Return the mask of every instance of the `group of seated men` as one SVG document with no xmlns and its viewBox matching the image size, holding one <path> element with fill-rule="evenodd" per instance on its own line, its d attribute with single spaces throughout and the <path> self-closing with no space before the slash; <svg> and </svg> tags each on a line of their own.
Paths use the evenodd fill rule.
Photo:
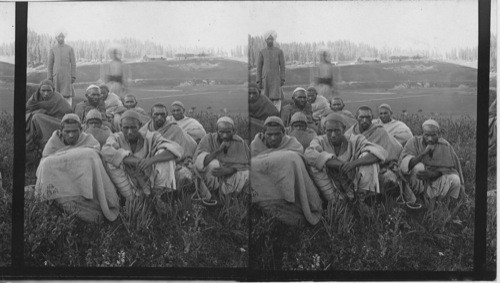
<svg viewBox="0 0 500 283">
<path fill-rule="evenodd" d="M 149 114 L 137 106 L 137 99 L 131 94 L 121 98 L 110 92 L 106 85 L 91 85 L 86 89 L 85 100 L 77 104 L 74 109 L 55 91 L 51 81 L 45 79 L 27 102 L 26 122 L 27 151 L 43 148 L 42 156 L 36 174 L 35 193 L 45 200 L 53 199 L 65 209 L 77 212 L 78 216 L 87 221 L 97 221 L 104 218 L 114 222 L 119 213 L 119 197 L 130 200 L 143 195 L 157 195 L 181 189 L 179 185 L 186 179 L 191 179 L 193 173 L 200 178 L 195 180 L 200 188 L 198 194 L 205 203 L 214 204 L 210 190 L 219 190 L 225 194 L 240 192 L 249 182 L 249 148 L 242 138 L 235 134 L 235 126 L 231 117 L 221 117 L 217 122 L 217 132 L 207 134 L 201 124 L 193 118 L 184 116 L 185 106 L 179 101 L 172 103 L 172 117 L 168 116 L 167 106 L 155 103 Z"/>
<path fill-rule="evenodd" d="M 343 101 L 338 97 L 333 98 L 328 109 L 317 106 L 314 102 L 325 106 L 323 97 L 317 95 L 314 88 L 304 89 L 299 87 L 294 91 L 292 104 L 282 108 L 280 118 L 271 107 L 263 106 L 266 97 L 262 96 L 258 87 L 250 83 L 249 88 L 249 101 L 261 101 L 260 109 L 269 109 L 270 116 L 259 113 L 254 119 L 265 117 L 261 124 L 254 122 L 250 127 L 261 127 L 257 132 L 251 144 L 251 175 L 252 201 L 264 210 L 274 214 L 283 221 L 294 225 L 307 222 L 314 225 L 320 220 L 323 204 L 345 200 L 364 200 L 391 191 L 399 192 L 398 202 L 414 209 L 421 208 L 421 197 L 429 199 L 451 197 L 456 199 L 464 192 L 462 171 L 458 157 L 451 145 L 440 136 L 440 125 L 430 118 L 422 124 L 422 136 L 414 136 L 409 128 L 401 121 L 394 119 L 391 107 L 387 104 L 383 104 L 378 107 L 378 119 L 375 119 L 370 107 L 362 106 L 358 108 L 355 115 L 344 109 Z"/>
</svg>

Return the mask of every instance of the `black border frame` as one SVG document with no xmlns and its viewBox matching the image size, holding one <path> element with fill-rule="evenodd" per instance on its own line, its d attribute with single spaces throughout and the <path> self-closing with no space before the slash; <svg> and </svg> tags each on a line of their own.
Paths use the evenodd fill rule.
<svg viewBox="0 0 500 283">
<path fill-rule="evenodd" d="M 216 268 L 60 268 L 24 267 L 24 202 L 25 118 L 27 33 L 28 2 L 15 2 L 15 50 L 14 127 L 14 147 L 12 221 L 12 250 L 11 255 L 12 263 L 11 267 L 0 267 L 0 280 L 23 279 L 99 279 L 111 280 L 132 279 L 163 280 L 167 279 L 186 280 L 198 280 L 202 279 L 247 281 L 322 280 L 394 281 L 399 280 L 421 281 L 438 280 L 495 280 L 497 271 L 486 271 L 486 223 L 487 201 L 486 197 L 488 153 L 488 112 L 483 110 L 489 107 L 489 59 L 491 4 L 490 0 L 478 0 L 478 32 L 477 115 L 476 175 L 474 249 L 474 260 L 473 271 L 461 272 L 381 271 L 341 271 L 307 272 L 255 270 L 250 267 L 230 269 Z"/>
</svg>

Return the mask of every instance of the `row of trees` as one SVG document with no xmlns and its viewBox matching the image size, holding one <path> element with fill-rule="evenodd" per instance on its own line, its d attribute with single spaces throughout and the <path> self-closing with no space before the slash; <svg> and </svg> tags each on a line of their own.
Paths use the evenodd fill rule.
<svg viewBox="0 0 500 283">
<path fill-rule="evenodd" d="M 139 59 L 146 55 L 159 55 L 170 58 L 174 58 L 175 54 L 189 52 L 209 54 L 210 56 L 229 57 L 227 56 L 238 57 L 244 57 L 247 50 L 242 46 L 237 46 L 231 50 L 227 51 L 221 48 L 205 48 L 196 46 L 194 47 L 163 45 L 149 41 L 142 41 L 132 38 L 124 38 L 116 41 L 102 40 L 88 41 L 84 40 L 68 41 L 67 44 L 73 47 L 77 61 L 90 62 L 104 62 L 110 59 L 108 52 L 108 47 L 117 44 L 121 46 L 123 52 L 122 59 L 129 60 Z M 56 39 L 48 34 L 39 34 L 32 30 L 28 30 L 27 55 L 27 62 L 29 66 L 37 66 L 46 64 L 50 48 L 57 44 Z M 14 43 L 6 44 L 0 46 L 0 56 L 12 56 L 14 52 Z"/>
<path fill-rule="evenodd" d="M 360 57 L 368 57 L 379 58 L 382 60 L 389 60 L 389 57 L 394 54 L 408 54 L 412 55 L 417 54 L 424 58 L 428 58 L 456 60 L 463 60 L 470 61 L 477 60 L 478 55 L 478 51 L 477 47 L 471 48 L 455 48 L 444 54 L 441 54 L 435 50 L 406 49 L 385 47 L 381 48 L 377 48 L 363 43 L 356 43 L 346 40 L 339 40 L 335 41 L 306 43 L 293 42 L 291 43 L 274 43 L 283 50 L 286 62 L 304 64 L 317 62 L 318 58 L 318 52 L 321 47 L 326 47 L 330 52 L 331 60 L 337 62 L 354 61 Z M 249 36 L 250 67 L 256 66 L 258 58 L 259 51 L 267 45 L 263 36 Z"/>
</svg>

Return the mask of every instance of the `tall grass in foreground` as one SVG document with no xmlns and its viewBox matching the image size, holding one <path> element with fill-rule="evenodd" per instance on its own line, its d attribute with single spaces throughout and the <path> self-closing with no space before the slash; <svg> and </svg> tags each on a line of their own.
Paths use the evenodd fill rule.
<svg viewBox="0 0 500 283">
<path fill-rule="evenodd" d="M 12 167 L 14 154 L 13 149 L 13 118 L 12 114 L 4 111 L 0 112 L 0 175 L 1 173 L 0 182 L 0 266 L 7 266 L 11 265 L 11 249 L 12 213 L 11 215 L 12 207 L 12 173 L 13 175 Z"/>
<path fill-rule="evenodd" d="M 96 224 L 82 222 L 73 214 L 63 213 L 53 202 L 38 202 L 31 189 L 25 192 L 25 217 L 24 222 L 25 262 L 26 266 L 73 266 L 118 267 L 136 266 L 145 267 L 246 267 L 248 263 L 248 212 L 249 194 L 246 190 L 237 195 L 225 196 L 214 193 L 218 200 L 217 206 L 205 206 L 191 198 L 195 188 L 192 184 L 184 184 L 179 191 L 160 195 L 153 193 L 150 197 L 138 198 L 125 204 L 120 209 L 120 215 L 115 222 L 104 221 Z M 208 112 L 192 113 L 203 125 L 208 132 L 214 131 L 216 121 L 221 115 Z M 238 134 L 244 138 L 248 138 L 248 118 L 237 115 L 228 115 L 234 119 Z M 28 168 L 27 172 L 29 184 L 35 183 L 35 168 Z"/>
<path fill-rule="evenodd" d="M 465 180 L 465 189 L 469 198 L 461 204 L 453 200 L 450 206 L 447 201 L 437 201 L 420 210 L 411 210 L 394 202 L 395 197 L 387 196 L 376 202 L 369 205 L 361 203 L 355 204 L 340 202 L 328 205 L 324 212 L 322 222 L 313 227 L 309 226 L 301 228 L 284 226 L 274 218 L 252 210 L 252 231 L 250 247 L 252 251 L 251 267 L 259 269 L 308 270 L 411 270 L 464 271 L 471 270 L 473 264 L 474 214 L 475 176 L 476 120 L 466 116 L 457 118 L 435 116 L 442 129 L 442 136 L 452 144 L 460 159 Z M 421 124 L 430 117 L 414 114 L 394 117 L 407 124 L 415 135 L 422 135 Z M 496 245 L 490 236 L 490 251 Z"/>
</svg>

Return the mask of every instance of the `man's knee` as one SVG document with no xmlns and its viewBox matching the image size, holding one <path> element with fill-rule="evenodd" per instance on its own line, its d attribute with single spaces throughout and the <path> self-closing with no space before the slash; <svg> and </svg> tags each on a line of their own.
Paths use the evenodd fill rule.
<svg viewBox="0 0 500 283">
<path fill-rule="evenodd" d="M 422 163 L 417 163 L 411 170 L 411 174 L 413 175 L 419 172 L 424 171 L 425 171 L 425 165 Z"/>
</svg>

